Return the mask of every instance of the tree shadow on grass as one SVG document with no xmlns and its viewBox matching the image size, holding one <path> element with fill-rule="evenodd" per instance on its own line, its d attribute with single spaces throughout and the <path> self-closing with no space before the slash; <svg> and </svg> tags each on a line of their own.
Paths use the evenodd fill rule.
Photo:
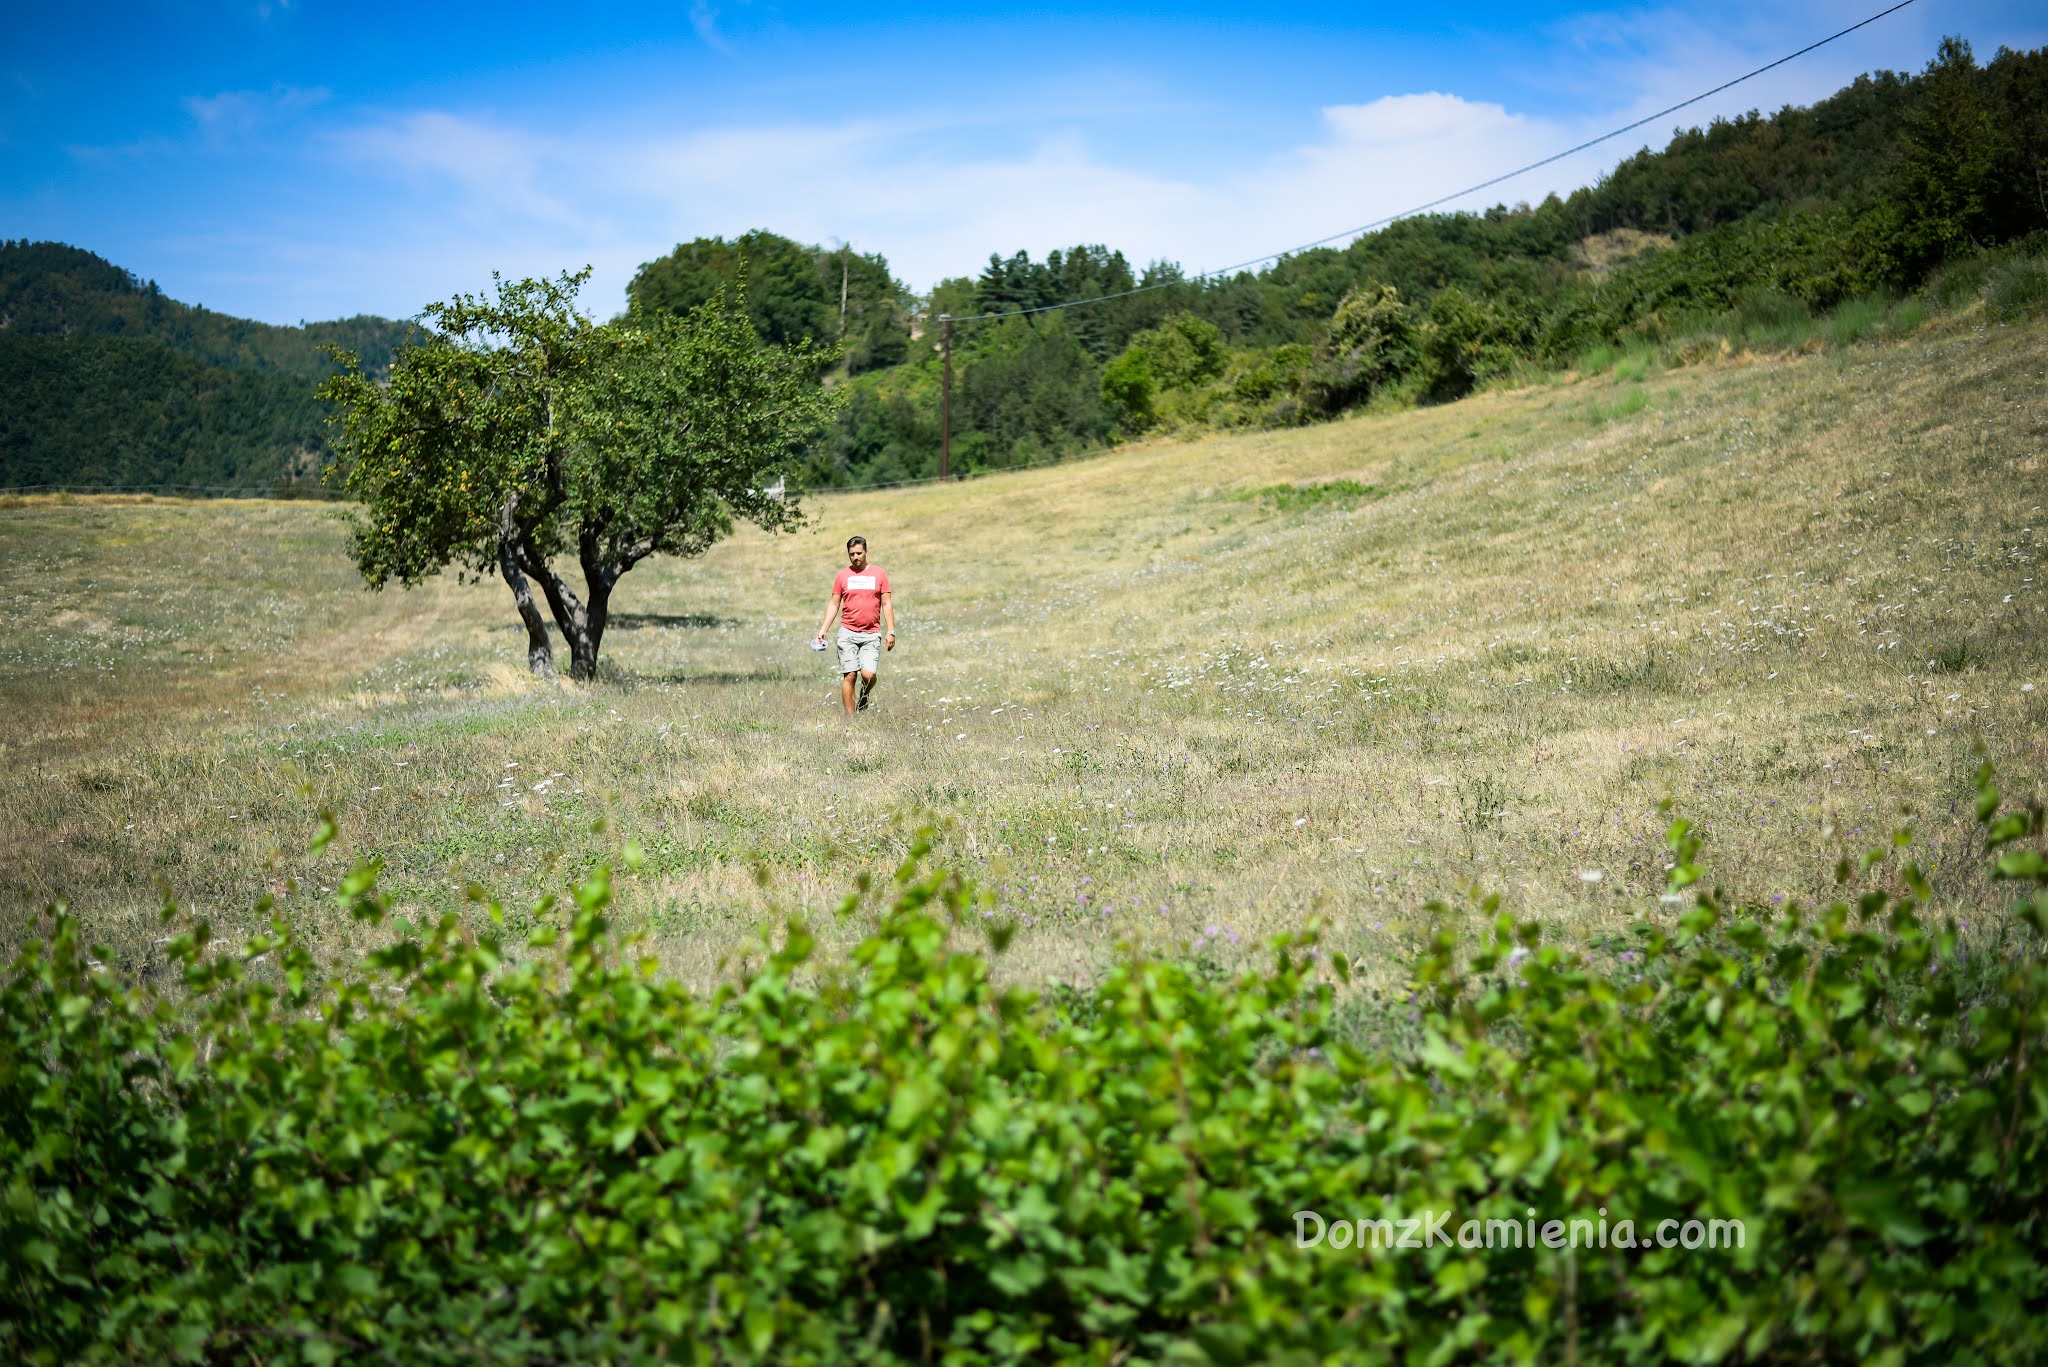
<svg viewBox="0 0 2048 1367">
<path fill-rule="evenodd" d="M 627 612 L 609 614 L 606 631 L 632 631 L 653 628 L 708 630 L 722 628 L 735 628 L 742 624 L 738 618 L 695 613 L 675 614 Z M 517 621 L 497 624 L 496 630 L 524 633 L 525 626 Z M 561 630 L 551 618 L 543 622 L 550 637 L 561 637 Z"/>
<path fill-rule="evenodd" d="M 697 613 L 672 614 L 631 612 L 611 614 L 608 620 L 608 630 L 635 630 L 651 628 L 714 629 L 722 627 L 738 627 L 741 619 Z"/>
<path fill-rule="evenodd" d="M 608 677 L 617 682 L 640 686 L 662 684 L 681 686 L 705 686 L 718 687 L 754 684 L 786 684 L 797 680 L 799 676 L 787 670 L 777 669 L 692 671 L 681 669 L 628 672 L 602 662 L 599 671 L 601 680 Z"/>
</svg>

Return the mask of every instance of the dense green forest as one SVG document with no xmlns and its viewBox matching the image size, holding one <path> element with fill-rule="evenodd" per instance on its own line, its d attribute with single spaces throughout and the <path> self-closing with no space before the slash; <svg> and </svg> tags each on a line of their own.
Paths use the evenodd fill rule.
<svg viewBox="0 0 2048 1367">
<path fill-rule="evenodd" d="M 758 229 L 729 244 L 719 238 L 699 239 L 641 267 L 628 289 L 629 316 L 684 312 L 714 299 L 744 300 L 756 331 L 767 343 L 787 345 L 807 339 L 841 343 L 843 370 L 854 375 L 901 363 L 908 358 L 915 296 L 891 276 L 883 256 L 854 254 L 849 247 L 828 252 Z"/>
<path fill-rule="evenodd" d="M 54 484 L 294 490 L 317 488 L 317 474 L 327 460 L 326 410 L 313 396 L 313 383 L 335 369 L 322 349 L 331 344 L 355 351 L 380 375 L 412 325 L 368 316 L 290 328 L 235 318 L 168 299 L 158 287 L 87 251 L 61 244 L 0 241 L 0 489 Z"/>
<path fill-rule="evenodd" d="M 1409 218 L 1340 247 L 1309 250 L 1227 278 L 1189 278 L 1170 261 L 1139 266 L 1102 244 L 992 257 L 978 277 L 945 280 L 921 298 L 894 277 L 883 255 L 807 245 L 766 231 L 690 242 L 641 267 L 628 288 L 626 317 L 684 311 L 713 298 L 741 299 L 764 341 L 837 343 L 840 358 L 823 379 L 847 390 L 838 423 L 810 460 L 812 484 L 867 485 L 936 475 L 940 443 L 938 318 L 956 319 L 952 458 L 957 473 L 1037 463 L 1147 432 L 1311 423 L 1368 403 L 1446 402 L 1487 384 L 1649 351 L 1669 363 L 1913 326 L 1931 310 L 1984 302 L 1994 314 L 2038 307 L 2048 287 L 2048 55 L 2003 50 L 1981 65 L 1965 40 L 1949 38 L 1921 72 L 1868 74 L 1815 106 L 1714 122 L 1627 158 L 1597 184 L 1532 205 Z M 307 485 L 329 454 L 311 383 L 329 371 L 324 344 L 386 359 L 411 325 L 367 317 L 281 329 L 178 304 L 118 267 L 75 247 L 0 242 L 0 487 L 49 484 Z"/>
</svg>

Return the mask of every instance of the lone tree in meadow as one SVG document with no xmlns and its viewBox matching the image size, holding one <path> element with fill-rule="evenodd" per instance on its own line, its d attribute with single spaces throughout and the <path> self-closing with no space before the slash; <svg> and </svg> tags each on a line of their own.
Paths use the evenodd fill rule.
<svg viewBox="0 0 2048 1367">
<path fill-rule="evenodd" d="M 479 579 L 495 571 L 509 587 L 527 632 L 530 668 L 552 678 L 556 667 L 534 584 L 570 648 L 572 677 L 593 677 L 613 591 L 620 577 L 650 554 L 699 555 L 745 519 L 771 532 L 802 522 L 796 486 L 799 458 L 829 417 L 833 399 L 815 380 L 826 353 L 810 346 L 780 347 L 762 344 L 744 314 L 716 300 L 685 314 L 598 325 L 573 307 L 587 270 L 553 280 L 498 281 L 495 297 L 461 295 L 425 308 L 426 340 L 397 354 L 387 382 L 368 379 L 352 353 L 335 352 L 344 369 L 322 385 L 320 396 L 339 406 L 340 481 L 361 503 L 350 548 L 370 587 L 414 586 L 451 564 Z M 572 557 L 582 573 L 581 596 L 563 571 Z"/>
</svg>

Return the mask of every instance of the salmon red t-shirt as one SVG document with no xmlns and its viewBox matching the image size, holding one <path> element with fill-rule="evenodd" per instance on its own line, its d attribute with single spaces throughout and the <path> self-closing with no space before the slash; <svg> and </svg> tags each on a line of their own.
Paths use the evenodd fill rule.
<svg viewBox="0 0 2048 1367">
<path fill-rule="evenodd" d="M 881 596 L 891 591 L 887 572 L 871 562 L 857 573 L 849 567 L 842 568 L 835 579 L 833 592 L 840 597 L 842 605 L 842 624 L 848 631 L 871 632 L 879 630 L 881 617 Z"/>
</svg>

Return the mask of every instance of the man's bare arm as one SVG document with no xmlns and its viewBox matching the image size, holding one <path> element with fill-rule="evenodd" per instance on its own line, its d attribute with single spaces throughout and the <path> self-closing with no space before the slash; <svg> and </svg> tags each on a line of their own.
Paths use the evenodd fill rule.
<svg viewBox="0 0 2048 1367">
<path fill-rule="evenodd" d="M 835 592 L 831 594 L 820 626 L 814 639 L 821 641 L 825 640 L 828 629 L 834 617 L 840 612 L 841 595 Z"/>
<path fill-rule="evenodd" d="M 883 591 L 880 598 L 883 621 L 886 629 L 884 648 L 892 650 L 896 633 L 894 623 L 892 596 L 889 591 Z"/>
</svg>

